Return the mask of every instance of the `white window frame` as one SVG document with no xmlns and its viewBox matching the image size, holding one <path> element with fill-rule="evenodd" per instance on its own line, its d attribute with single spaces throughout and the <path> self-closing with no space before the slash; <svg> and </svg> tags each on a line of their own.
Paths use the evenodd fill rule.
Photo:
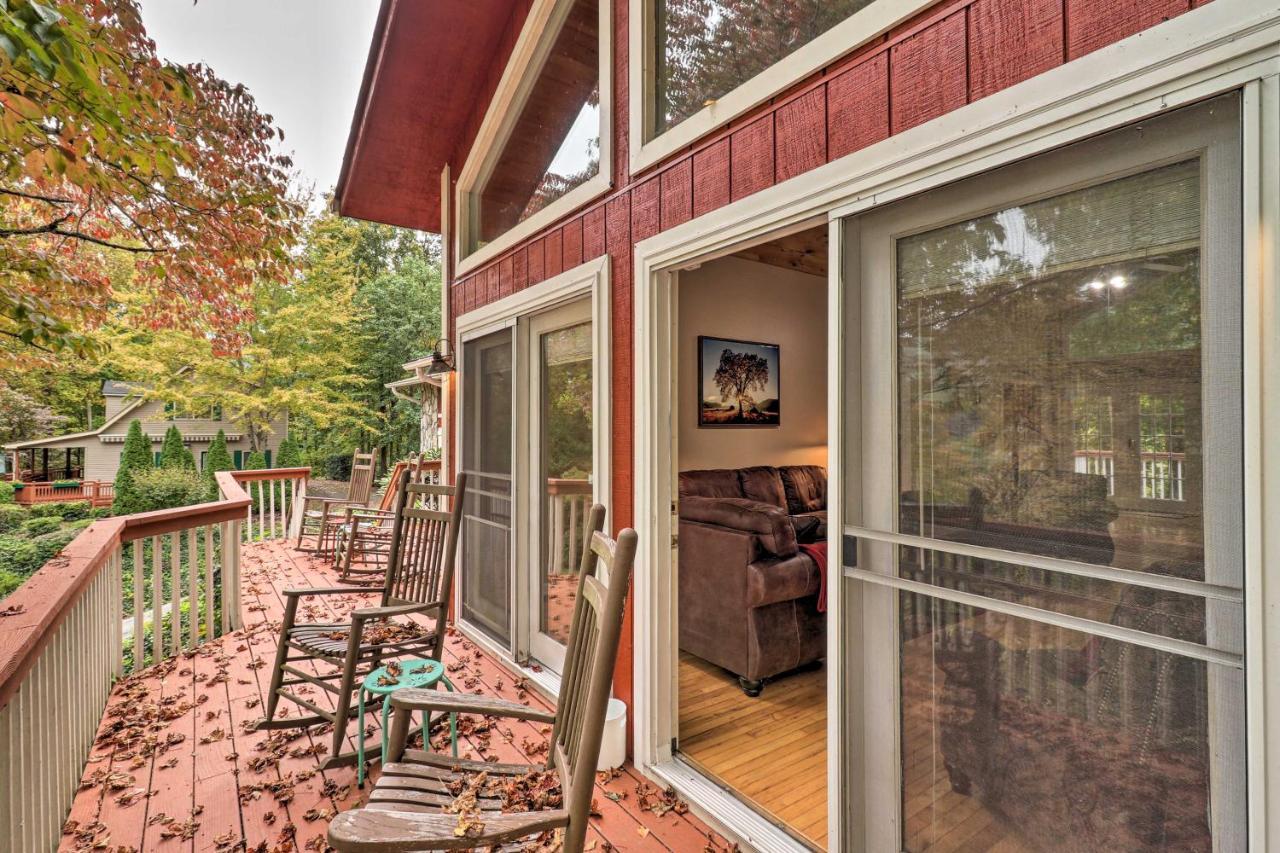
<svg viewBox="0 0 1280 853">
<path fill-rule="evenodd" d="M 862 46 L 923 10 L 936 4 L 938 0 L 877 0 L 779 61 L 738 86 L 696 113 L 656 136 L 652 136 L 656 114 L 655 75 L 652 46 L 656 37 L 654 0 L 629 0 L 629 139 L 630 171 L 634 174 L 646 169 Z"/>
<path fill-rule="evenodd" d="M 677 270 L 726 254 L 818 217 L 829 217 L 831 271 L 856 260 L 856 247 L 846 246 L 840 219 L 1228 91 L 1243 88 L 1243 208 L 1245 599 L 1246 718 L 1249 839 L 1251 849 L 1268 850 L 1280 836 L 1280 788 L 1267 780 L 1280 777 L 1280 623 L 1265 616 L 1280 609 L 1280 584 L 1264 584 L 1264 565 L 1280 565 L 1280 527 L 1269 523 L 1263 507 L 1280 506 L 1280 454 L 1266 452 L 1268 435 L 1280 428 L 1280 342 L 1272 332 L 1280 323 L 1280 61 L 1280 6 L 1271 0 L 1216 1 L 902 133 L 637 243 L 634 254 L 634 367 L 635 526 L 639 533 L 634 595 L 635 765 L 648 778 L 674 786 L 698 814 L 736 840 L 748 840 L 734 822 L 744 805 L 670 754 L 675 691 L 672 532 L 673 464 L 670 459 L 672 279 Z M 829 849 L 862 850 L 863 801 L 841 802 L 838 794 L 862 782 L 848 778 L 846 764 L 866 751 L 855 677 L 845 672 L 849 627 L 839 619 L 840 608 L 853 613 L 864 606 L 858 590 L 837 571 L 829 596 L 828 667 L 828 731 Z M 842 518 L 845 426 L 838 395 L 846 382 L 839 353 L 856 342 L 842 326 L 846 296 L 834 275 L 829 283 L 829 513 Z M 842 540 L 830 539 L 830 565 L 842 566 Z M 795 849 L 755 842 L 760 849 Z"/>
<path fill-rule="evenodd" d="M 568 213 L 608 191 L 612 185 L 612 3 L 608 0 L 597 0 L 599 13 L 599 73 L 600 157 L 598 170 L 595 176 L 508 230 L 482 247 L 469 251 L 474 190 L 482 186 L 495 166 L 520 114 L 521 109 L 537 81 L 542 67 L 575 0 L 535 0 L 524 24 L 458 179 L 456 201 L 457 217 L 454 249 L 458 277 L 476 269 Z"/>
<path fill-rule="evenodd" d="M 528 383 L 528 317 L 586 298 L 591 300 L 593 351 L 592 390 L 596 408 L 610 411 L 611 389 L 611 348 L 612 344 L 609 257 L 601 256 L 531 287 L 456 317 L 458 352 L 463 353 L 465 343 L 503 328 L 513 328 L 513 443 L 512 466 L 513 569 L 510 617 L 511 647 L 506 647 L 463 618 L 459 607 L 456 622 L 465 635 L 510 667 L 521 672 L 545 695 L 556 698 L 560 678 L 546 668 L 526 667 L 532 630 L 528 597 L 533 555 L 529 553 L 529 474 Z M 611 507 L 611 418 L 598 416 L 593 430 L 593 499 Z M 457 438 L 456 459 L 465 459 L 464 405 L 455 405 L 453 427 Z M 465 399 L 465 360 L 458 375 L 457 399 Z M 458 572 L 457 600 L 461 602 L 466 572 Z"/>
</svg>

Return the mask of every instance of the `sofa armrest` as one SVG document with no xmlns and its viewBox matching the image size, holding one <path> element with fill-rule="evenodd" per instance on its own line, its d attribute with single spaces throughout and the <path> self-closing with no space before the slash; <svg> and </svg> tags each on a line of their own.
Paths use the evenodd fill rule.
<svg viewBox="0 0 1280 853">
<path fill-rule="evenodd" d="M 754 534 L 762 549 L 775 557 L 784 558 L 794 555 L 798 550 L 795 532 L 789 516 L 782 508 L 769 504 L 741 498 L 723 498 L 687 497 L 679 501 L 679 515 L 682 520 L 717 526 Z"/>
</svg>

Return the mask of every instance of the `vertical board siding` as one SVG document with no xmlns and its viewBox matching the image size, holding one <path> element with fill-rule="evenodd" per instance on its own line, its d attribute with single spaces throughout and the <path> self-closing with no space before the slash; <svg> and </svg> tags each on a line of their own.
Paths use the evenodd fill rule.
<svg viewBox="0 0 1280 853">
<path fill-rule="evenodd" d="M 507 256 L 501 260 L 498 266 L 499 274 L 499 298 L 504 298 L 510 295 L 514 292 L 514 256 Z"/>
<path fill-rule="evenodd" d="M 583 241 L 582 218 L 575 218 L 565 225 L 562 229 L 563 265 L 565 269 L 571 269 L 581 264 L 585 260 L 583 256 Z"/>
<path fill-rule="evenodd" d="M 661 189 L 659 177 L 654 177 L 635 187 L 631 193 L 631 224 L 632 240 L 637 243 L 658 233 L 660 229 L 660 197 Z"/>
<path fill-rule="evenodd" d="M 1075 59 L 1183 13 L 1191 8 L 1190 0 L 1065 0 L 1067 12 L 1066 21 L 1066 45 L 1067 59 Z"/>
<path fill-rule="evenodd" d="M 587 212 L 583 218 L 583 261 L 595 259 L 605 253 L 605 208 L 601 205 Z"/>
<path fill-rule="evenodd" d="M 967 101 L 966 11 L 961 10 L 894 45 L 890 54 L 891 128 L 893 133 L 900 133 L 965 105 Z"/>
<path fill-rule="evenodd" d="M 522 247 L 513 254 L 513 291 L 519 291 L 524 289 L 528 284 L 529 280 L 528 257 L 528 250 Z"/>
<path fill-rule="evenodd" d="M 970 100 L 976 100 L 1027 79 L 1061 64 L 1064 50 L 1064 29 L 1063 0 L 977 0 L 969 9 L 968 33 Z"/>
<path fill-rule="evenodd" d="M 663 171 L 659 177 L 661 187 L 659 224 L 660 230 L 666 230 L 681 224 L 692 218 L 692 159 L 686 157 Z"/>
<path fill-rule="evenodd" d="M 775 181 L 781 182 L 825 163 L 827 158 L 827 94 L 825 86 L 821 86 L 779 107 L 776 114 L 775 141 L 776 148 Z"/>
<path fill-rule="evenodd" d="M 549 233 L 544 239 L 544 254 L 545 274 L 547 278 L 557 275 L 564 270 L 562 232 L 558 229 Z"/>
<path fill-rule="evenodd" d="M 543 242 L 539 240 L 528 245 L 528 284 L 537 284 L 545 279 L 544 269 Z"/>
<path fill-rule="evenodd" d="M 693 213 L 695 217 L 703 215 L 727 204 L 730 199 L 730 139 L 726 137 L 719 140 L 710 146 L 694 154 L 692 167 L 693 175 Z"/>
<path fill-rule="evenodd" d="M 882 51 L 832 79 L 827 86 L 827 119 L 828 155 L 830 159 L 836 159 L 885 139 L 890 135 L 888 67 L 888 53 Z"/>
<path fill-rule="evenodd" d="M 774 115 L 769 113 L 733 133 L 730 138 L 730 177 L 731 199 L 738 200 L 773 185 L 775 165 L 774 160 Z"/>
</svg>

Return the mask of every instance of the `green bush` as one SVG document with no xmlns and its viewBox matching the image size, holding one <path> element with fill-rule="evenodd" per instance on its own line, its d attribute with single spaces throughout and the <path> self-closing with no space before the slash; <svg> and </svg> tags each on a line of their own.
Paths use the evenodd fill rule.
<svg viewBox="0 0 1280 853">
<path fill-rule="evenodd" d="M 31 541 L 35 546 L 38 560 L 37 569 L 48 560 L 54 556 L 79 535 L 79 530 L 68 527 L 34 537 Z"/>
<path fill-rule="evenodd" d="M 0 534 L 18 529 L 21 525 L 30 515 L 24 507 L 14 504 L 0 504 Z"/>
<path fill-rule="evenodd" d="M 90 509 L 89 519 L 99 519 L 111 517 L 113 514 L 112 507 L 94 507 Z"/>
<path fill-rule="evenodd" d="M 259 451 L 253 451 L 246 456 L 243 463 L 242 470 L 261 470 L 267 468 L 265 454 Z"/>
<path fill-rule="evenodd" d="M 14 500 L 14 485 L 10 482 L 4 481 L 0 481 L 0 504 L 11 504 Z"/>
<path fill-rule="evenodd" d="M 129 500 L 123 502 L 118 499 L 113 509 L 120 514 L 144 512 L 190 505 L 200 503 L 205 499 L 205 486 L 198 474 L 184 467 L 172 468 L 160 468 L 135 472 L 131 477 Z"/>
<path fill-rule="evenodd" d="M 326 479 L 345 481 L 349 480 L 351 476 L 352 458 L 350 454 L 344 455 L 334 455 L 327 458 L 324 465 Z"/>
<path fill-rule="evenodd" d="M 118 514 L 125 514 L 132 511 L 126 508 L 135 502 L 135 498 L 132 483 L 134 473 L 152 470 L 154 466 L 150 440 L 142 431 L 141 421 L 135 419 L 131 423 L 125 440 L 120 463 L 114 483 L 114 500 L 113 509 Z"/>
<path fill-rule="evenodd" d="M 0 568 L 0 599 L 5 598 L 20 586 L 26 580 L 25 576 L 16 573 L 5 568 Z"/>
<path fill-rule="evenodd" d="M 233 460 L 227 448 L 225 435 L 224 431 L 220 429 L 206 454 L 205 465 L 202 475 L 204 479 L 206 491 L 206 500 L 213 501 L 219 499 L 219 489 L 214 475 L 218 472 L 235 470 Z"/>
<path fill-rule="evenodd" d="M 81 481 L 72 479 L 68 480 L 60 480 L 54 481 L 51 485 L 55 490 L 62 489 L 66 489 L 79 488 L 81 485 Z"/>
<path fill-rule="evenodd" d="M 54 502 L 32 505 L 30 512 L 33 517 L 52 517 L 67 521 L 88 518 L 92 509 L 88 501 L 67 501 L 63 502 Z"/>
<path fill-rule="evenodd" d="M 21 526 L 21 530 L 23 534 L 29 537 L 34 537 L 49 533 L 58 530 L 62 522 L 60 517 L 49 516 L 45 517 L 34 517 L 25 522 Z"/>
<path fill-rule="evenodd" d="M 15 536 L 0 533 L 0 569 L 4 569 L 24 576 L 32 573 L 42 565 L 44 561 L 40 558 L 37 546 L 33 541 Z"/>
<path fill-rule="evenodd" d="M 278 450 L 277 467 L 284 468 L 300 467 L 304 466 L 302 448 L 291 433 L 288 433 L 282 442 Z"/>
<path fill-rule="evenodd" d="M 75 531 L 81 531 L 92 525 L 95 519 L 91 518 L 84 518 L 71 521 L 65 524 L 65 529 Z"/>
</svg>

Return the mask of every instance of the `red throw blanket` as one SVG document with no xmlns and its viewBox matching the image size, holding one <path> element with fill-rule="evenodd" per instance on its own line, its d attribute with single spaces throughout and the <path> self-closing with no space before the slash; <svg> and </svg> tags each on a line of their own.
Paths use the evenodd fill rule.
<svg viewBox="0 0 1280 853">
<path fill-rule="evenodd" d="M 826 613 L 827 585 L 827 542 L 823 541 L 809 544 L 799 544 L 799 549 L 813 559 L 817 566 L 820 576 L 820 587 L 817 606 L 818 612 Z"/>
</svg>

